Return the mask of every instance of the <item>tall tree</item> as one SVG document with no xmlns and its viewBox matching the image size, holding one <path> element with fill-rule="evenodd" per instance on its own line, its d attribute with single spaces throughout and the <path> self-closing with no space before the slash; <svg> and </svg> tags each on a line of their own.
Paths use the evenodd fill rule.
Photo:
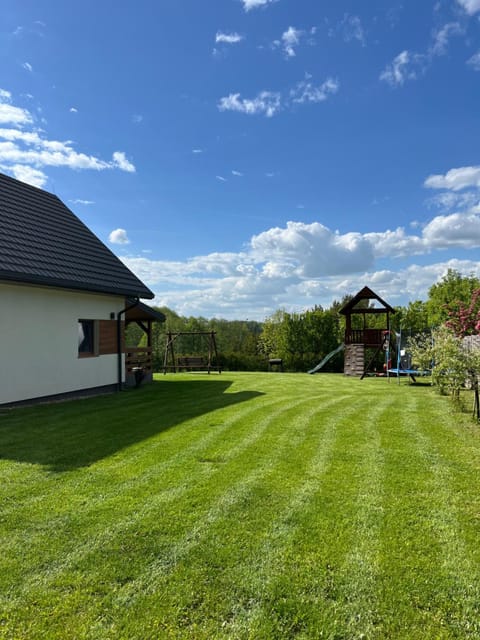
<svg viewBox="0 0 480 640">
<path fill-rule="evenodd" d="M 433 285 L 429 290 L 429 297 L 426 304 L 429 324 L 431 326 L 439 326 L 447 321 L 451 313 L 458 313 L 462 305 L 469 306 L 476 289 L 480 288 L 480 279 L 472 275 L 468 276 L 464 276 L 458 271 L 453 269 L 449 269 L 441 281 Z"/>
</svg>

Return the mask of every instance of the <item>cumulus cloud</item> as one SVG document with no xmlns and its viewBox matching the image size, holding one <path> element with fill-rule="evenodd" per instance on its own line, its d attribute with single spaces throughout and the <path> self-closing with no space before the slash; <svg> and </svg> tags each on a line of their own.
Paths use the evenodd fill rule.
<svg viewBox="0 0 480 640">
<path fill-rule="evenodd" d="M 478 12 L 480 12 L 480 0 L 457 0 L 457 1 L 469 15 L 473 15 Z"/>
<path fill-rule="evenodd" d="M 127 265 L 154 290 L 167 291 L 155 299 L 156 304 L 166 305 L 185 315 L 262 318 L 278 309 L 297 310 L 316 304 L 329 305 L 335 299 L 340 299 L 347 293 L 354 293 L 367 283 L 392 304 L 405 304 L 410 300 L 425 298 L 431 285 L 442 278 L 450 267 L 464 274 L 480 276 L 480 261 L 457 258 L 438 261 L 425 259 L 439 251 L 467 251 L 480 247 L 480 204 L 471 197 L 453 190 L 459 184 L 457 174 L 449 172 L 443 176 L 430 176 L 425 185 L 433 178 L 453 187 L 446 194 L 449 206 L 468 206 L 465 210 L 435 216 L 424 225 L 412 225 L 408 233 L 403 227 L 364 233 L 353 231 L 342 233 L 332 230 L 320 222 L 305 223 L 298 221 L 289 222 L 284 226 L 273 227 L 251 237 L 239 253 L 215 253 L 175 262 L 149 260 L 145 257 L 122 257 Z M 409 265 L 395 270 L 385 267 L 386 260 Z M 460 184 L 476 182 L 469 173 L 460 180 Z M 414 264 L 415 256 L 422 256 L 421 264 Z"/>
<path fill-rule="evenodd" d="M 241 42 L 244 38 L 243 36 L 235 32 L 231 33 L 218 32 L 216 34 L 215 41 L 216 43 L 235 44 Z"/>
<path fill-rule="evenodd" d="M 241 0 L 243 3 L 244 8 L 246 12 L 250 11 L 250 10 L 262 7 L 266 7 L 267 5 L 272 4 L 278 1 L 279 0 Z"/>
<path fill-rule="evenodd" d="M 120 151 L 114 152 L 112 157 L 113 159 L 113 164 L 120 169 L 127 172 L 134 172 L 136 171 L 135 167 L 126 157 L 125 153 Z"/>
<path fill-rule="evenodd" d="M 234 93 L 220 99 L 218 106 L 219 111 L 234 111 L 250 115 L 254 115 L 261 114 L 267 117 L 271 117 L 277 113 L 281 108 L 281 96 L 279 92 L 262 91 L 254 98 L 241 98 L 240 93 Z"/>
<path fill-rule="evenodd" d="M 425 181 L 424 186 L 434 189 L 443 189 L 455 191 L 461 190 L 470 187 L 480 188 L 480 166 L 467 166 L 451 169 L 445 174 L 435 174 L 428 177 Z"/>
<path fill-rule="evenodd" d="M 156 304 L 165 305 L 187 315 L 219 316 L 234 318 L 248 317 L 262 319 L 280 307 L 290 310 L 298 310 L 316 304 L 329 305 L 335 299 L 340 299 L 347 293 L 354 293 L 367 283 L 392 304 L 405 304 L 409 301 L 426 297 L 429 287 L 451 268 L 467 275 L 474 274 L 480 276 L 480 261 L 453 259 L 426 264 L 425 256 L 450 249 L 456 252 L 480 247 L 480 205 L 464 211 L 435 216 L 426 224 L 408 232 L 402 227 L 365 233 L 356 232 L 340 233 L 319 222 L 307 223 L 297 221 L 268 229 L 252 237 L 238 253 L 215 253 L 174 262 L 151 260 L 145 257 L 122 257 L 123 262 L 154 290 L 164 291 L 154 299 Z M 385 260 L 401 260 L 400 265 L 410 261 L 410 265 L 399 269 L 385 268 Z M 415 256 L 423 256 L 420 264 L 411 263 Z M 460 205 L 459 194 L 449 191 Z"/>
<path fill-rule="evenodd" d="M 480 215 L 473 213 L 452 213 L 454 214 L 443 216 L 437 216 L 424 227 L 423 234 L 426 244 L 432 248 L 444 248 L 453 247 L 472 248 L 480 246 Z"/>
<path fill-rule="evenodd" d="M 369 268 L 373 263 L 373 252 L 370 243 L 357 233 L 339 234 L 333 232 L 319 222 L 308 224 L 296 222 L 288 222 L 286 228 L 274 228 L 253 237 L 251 241 L 252 254 L 260 261 L 270 261 L 277 256 L 282 260 L 289 259 L 290 263 L 296 263 L 298 275 L 304 277 L 319 277 L 327 275 L 356 272 Z"/>
<path fill-rule="evenodd" d="M 31 124 L 33 119 L 29 111 L 23 108 L 15 106 L 11 104 L 11 92 L 1 89 L 0 90 L 0 124 L 9 124 L 13 126 L 19 126 Z"/>
<path fill-rule="evenodd" d="M 0 164 L 3 170 L 9 170 L 14 176 L 27 181 L 36 186 L 43 186 L 47 179 L 43 169 L 48 166 L 55 167 L 65 167 L 78 170 L 83 169 L 99 170 L 118 169 L 128 172 L 134 172 L 135 168 L 122 151 L 115 151 L 110 161 L 101 159 L 95 156 L 75 151 L 72 140 L 61 141 L 49 139 L 42 130 L 35 125 L 34 118 L 29 110 L 12 104 L 12 97 L 9 91 L 0 88 L 0 125 L 7 125 L 0 128 Z"/>
<path fill-rule="evenodd" d="M 4 170 L 9 170 L 16 179 L 36 187 L 42 188 L 47 183 L 47 176 L 43 171 L 24 165 L 19 164 L 9 165 L 11 166 L 0 164 L 0 167 Z"/>
<path fill-rule="evenodd" d="M 109 235 L 109 243 L 116 244 L 125 245 L 130 243 L 130 239 L 129 241 L 126 230 L 121 228 L 119 228 L 112 231 Z"/>
</svg>

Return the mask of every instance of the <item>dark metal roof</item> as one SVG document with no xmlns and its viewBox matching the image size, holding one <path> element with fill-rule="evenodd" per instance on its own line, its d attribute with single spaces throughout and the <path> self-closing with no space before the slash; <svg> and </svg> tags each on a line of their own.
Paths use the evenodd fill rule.
<svg viewBox="0 0 480 640">
<path fill-rule="evenodd" d="M 57 196 L 4 175 L 0 173 L 0 280 L 25 283 L 151 299 L 155 296 L 65 205 Z"/>
<path fill-rule="evenodd" d="M 339 313 L 345 315 L 356 312 L 361 313 L 384 313 L 389 312 L 394 314 L 396 310 L 392 307 L 373 291 L 369 287 L 365 286 L 349 301 L 339 310 Z M 373 300 L 373 299 L 377 300 L 385 309 L 371 308 L 363 308 L 356 310 L 353 308 L 362 300 Z"/>
</svg>

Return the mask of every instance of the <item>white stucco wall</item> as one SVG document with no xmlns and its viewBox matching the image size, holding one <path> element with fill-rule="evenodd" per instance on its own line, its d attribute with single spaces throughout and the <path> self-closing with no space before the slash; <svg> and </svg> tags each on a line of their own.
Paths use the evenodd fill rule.
<svg viewBox="0 0 480 640">
<path fill-rule="evenodd" d="M 33 287 L 0 283 L 0 404 L 19 401 L 117 383 L 117 354 L 83 358 L 78 357 L 78 319 L 109 320 L 111 311 L 116 313 L 125 307 L 124 297 L 100 295 L 49 288 Z"/>
</svg>

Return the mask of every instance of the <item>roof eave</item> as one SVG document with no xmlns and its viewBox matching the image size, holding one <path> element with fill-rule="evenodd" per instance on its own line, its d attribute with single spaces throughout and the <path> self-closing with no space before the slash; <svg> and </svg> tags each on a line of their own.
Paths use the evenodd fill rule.
<svg viewBox="0 0 480 640">
<path fill-rule="evenodd" d="M 32 274 L 28 274 L 0 271 L 0 281 L 5 281 L 25 285 L 35 285 L 70 290 L 82 291 L 96 293 L 100 293 L 125 297 L 148 299 L 152 299 L 156 296 L 151 290 L 144 286 L 137 289 L 131 289 L 110 287 L 68 280 L 49 278 Z"/>
</svg>

